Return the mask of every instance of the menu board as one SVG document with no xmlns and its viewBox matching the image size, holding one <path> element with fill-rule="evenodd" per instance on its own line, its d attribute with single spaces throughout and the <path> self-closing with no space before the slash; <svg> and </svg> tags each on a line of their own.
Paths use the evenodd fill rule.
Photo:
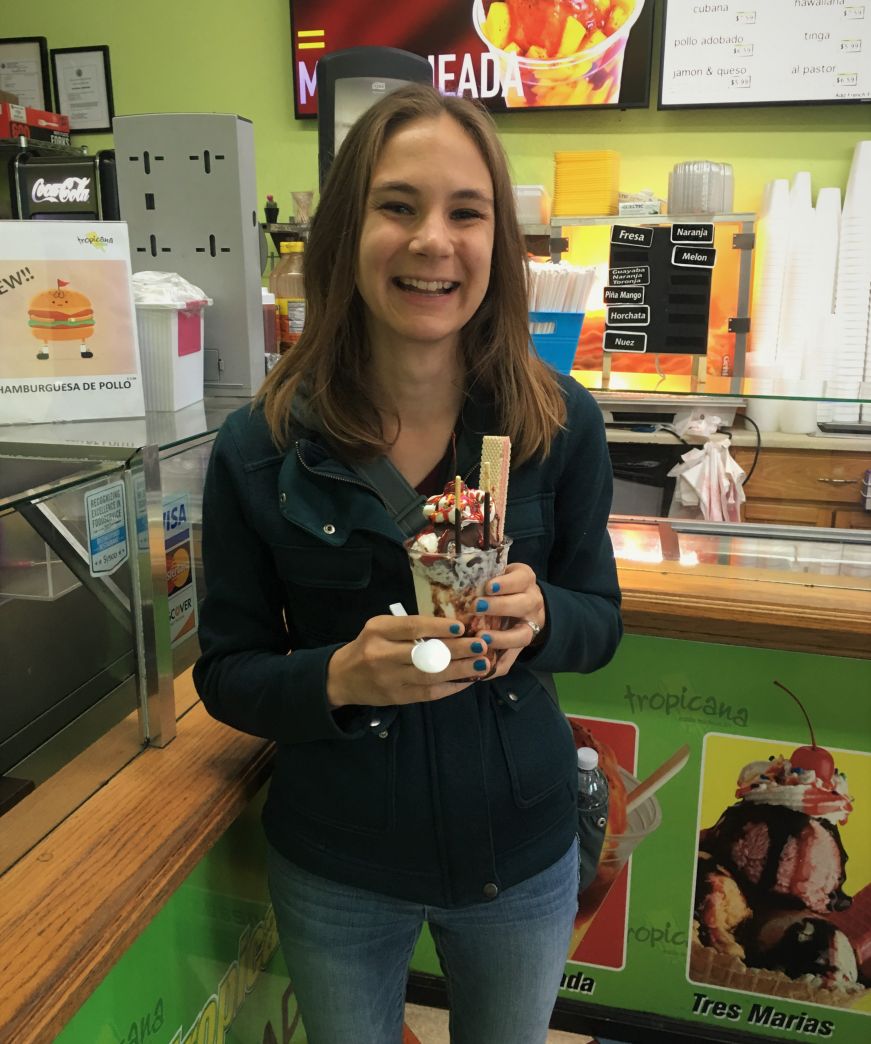
<svg viewBox="0 0 871 1044">
<path fill-rule="evenodd" d="M 871 0 L 726 0 L 701 3 L 696 0 L 667 0 L 664 22 L 659 108 L 685 107 L 853 102 L 871 101 Z"/>
<path fill-rule="evenodd" d="M 615 224 L 611 230 L 608 283 L 603 290 L 606 317 L 602 346 L 605 353 L 661 353 L 704 356 L 707 351 L 712 274 L 716 258 L 713 223 L 676 222 L 656 227 Z"/>
<path fill-rule="evenodd" d="M 425 5 L 382 0 L 291 0 L 293 79 L 296 117 L 317 115 L 317 61 L 322 55 L 357 47 L 393 47 L 426 57 L 432 66 L 434 85 L 443 93 L 476 99 L 493 112 L 539 109 L 613 108 L 648 107 L 654 7 L 652 0 L 442 0 Z"/>
</svg>

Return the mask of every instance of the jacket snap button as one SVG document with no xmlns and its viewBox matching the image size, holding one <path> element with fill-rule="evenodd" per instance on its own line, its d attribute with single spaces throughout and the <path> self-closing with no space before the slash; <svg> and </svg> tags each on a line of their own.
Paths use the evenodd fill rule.
<svg viewBox="0 0 871 1044">
<path fill-rule="evenodd" d="M 373 718 L 370 722 L 370 727 L 373 729 L 378 728 L 381 724 L 381 718 Z"/>
<path fill-rule="evenodd" d="M 287 496 L 286 498 L 286 493 L 282 492 L 281 491 L 279 498 L 280 503 L 283 504 L 286 502 Z"/>
<path fill-rule="evenodd" d="M 497 885 L 493 882 L 485 884 L 483 891 L 484 896 L 488 899 L 493 899 L 498 895 L 499 889 Z"/>
<path fill-rule="evenodd" d="M 387 738 L 389 734 L 387 730 L 382 730 L 382 731 L 378 733 L 378 738 L 385 739 Z"/>
<path fill-rule="evenodd" d="M 507 695 L 508 699 L 513 702 L 517 702 L 519 698 L 515 693 L 511 692 L 510 691 Z"/>
<path fill-rule="evenodd" d="M 336 530 L 335 526 L 331 523 L 323 524 L 323 532 L 328 535 L 332 535 L 335 534 Z"/>
</svg>

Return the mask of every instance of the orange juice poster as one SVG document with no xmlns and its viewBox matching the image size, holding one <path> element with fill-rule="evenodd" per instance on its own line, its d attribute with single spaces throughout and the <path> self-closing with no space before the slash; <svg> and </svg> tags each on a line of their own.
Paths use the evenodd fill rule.
<svg viewBox="0 0 871 1044">
<path fill-rule="evenodd" d="M 145 411 L 132 290 L 127 224 L 119 222 L 34 221 L 5 221 L 0 246 L 0 424 L 141 417 Z"/>
</svg>

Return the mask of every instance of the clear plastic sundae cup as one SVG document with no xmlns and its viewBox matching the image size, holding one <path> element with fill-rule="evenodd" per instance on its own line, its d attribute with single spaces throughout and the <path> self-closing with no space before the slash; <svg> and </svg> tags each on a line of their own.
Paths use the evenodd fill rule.
<svg viewBox="0 0 871 1044">
<path fill-rule="evenodd" d="M 482 41 L 496 60 L 501 83 L 508 86 L 504 101 L 508 107 L 557 107 L 613 104 L 619 101 L 624 55 L 629 34 L 644 7 L 644 0 L 635 0 L 625 22 L 610 35 L 592 46 L 585 47 L 582 39 L 578 51 L 558 57 L 535 59 L 495 46 L 484 33 L 486 17 L 485 0 L 473 0 L 473 25 Z M 571 7 L 570 0 L 546 0 L 548 7 L 558 6 L 562 2 Z"/>
<path fill-rule="evenodd" d="M 488 581 L 504 573 L 512 540 L 506 536 L 501 543 L 485 551 L 475 547 L 462 548 L 462 554 L 431 552 L 414 547 L 415 540 L 406 542 L 413 578 L 418 611 L 422 615 L 430 615 L 457 620 L 465 625 L 465 634 L 482 629 L 499 630 L 502 626 L 502 618 L 489 616 L 476 611 L 475 607 Z M 491 660 L 495 654 L 490 651 Z"/>
</svg>

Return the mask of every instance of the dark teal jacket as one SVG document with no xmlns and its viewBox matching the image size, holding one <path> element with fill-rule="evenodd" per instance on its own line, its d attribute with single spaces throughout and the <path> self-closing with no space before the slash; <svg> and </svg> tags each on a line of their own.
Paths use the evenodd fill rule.
<svg viewBox="0 0 871 1044">
<path fill-rule="evenodd" d="M 263 822 L 269 840 L 286 857 L 314 874 L 424 904 L 451 906 L 475 903 L 544 869 L 566 852 L 576 831 L 576 760 L 571 732 L 538 672 L 593 671 L 610 660 L 622 635 L 617 578 L 607 526 L 611 497 L 611 470 L 600 411 L 586 390 L 564 377 L 569 419 L 547 460 L 512 469 L 505 529 L 514 539 L 509 560 L 530 564 L 545 595 L 548 625 L 541 645 L 524 653 L 506 678 L 476 683 L 453 698 L 401 707 L 329 709 L 325 690 L 327 666 L 333 651 L 356 636 L 366 620 L 400 601 L 413 613 L 416 602 L 402 534 L 375 493 L 330 454 L 316 436 L 302 437 L 286 454 L 275 449 L 261 411 L 245 407 L 229 417 L 217 436 L 204 489 L 203 534 L 206 592 L 200 615 L 201 656 L 193 672 L 200 697 L 212 715 L 231 726 L 276 741 L 277 755 Z M 467 404 L 458 449 L 458 471 L 476 485 L 482 433 L 493 430 L 491 410 L 474 399 Z"/>
</svg>

